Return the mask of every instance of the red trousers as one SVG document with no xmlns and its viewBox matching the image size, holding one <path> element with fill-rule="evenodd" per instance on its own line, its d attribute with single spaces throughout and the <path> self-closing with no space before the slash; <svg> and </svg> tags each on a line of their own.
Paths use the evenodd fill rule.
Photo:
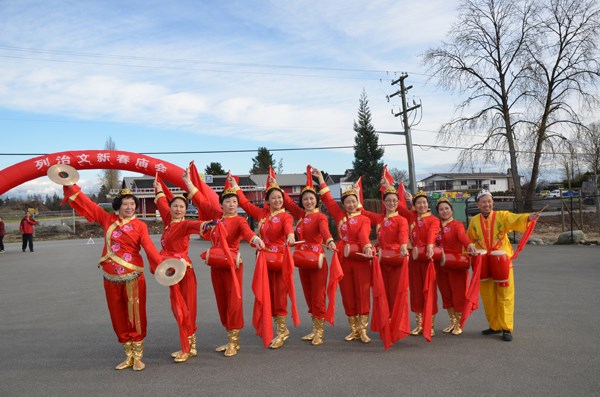
<svg viewBox="0 0 600 397">
<path fill-rule="evenodd" d="M 143 272 L 137 279 L 123 283 L 116 283 L 104 279 L 104 286 L 106 299 L 113 328 L 120 344 L 130 341 L 136 342 L 141 341 L 145 338 L 147 329 L 146 308 L 146 284 Z"/>
<path fill-rule="evenodd" d="M 384 285 L 389 306 L 391 314 L 394 307 L 395 301 L 396 296 L 400 282 L 400 278 L 402 269 L 402 266 L 391 265 L 387 265 L 381 264 L 381 268 Z"/>
<path fill-rule="evenodd" d="M 347 316 L 352 316 L 369 314 L 370 310 L 370 289 L 372 281 L 372 270 L 369 261 L 358 261 L 346 258 L 342 258 L 341 265 L 344 275 L 339 285 L 345 312 Z"/>
<path fill-rule="evenodd" d="M 184 352 L 189 352 L 190 346 L 187 337 L 194 334 L 197 328 L 196 322 L 197 312 L 197 283 L 195 273 L 193 269 L 188 267 L 183 279 L 177 285 L 169 287 L 171 304 L 173 313 L 178 324 L 182 350 Z M 181 299 L 177 299 L 176 294 L 181 294 Z"/>
<path fill-rule="evenodd" d="M 272 316 L 287 316 L 287 290 L 284 282 L 283 275 L 282 271 L 276 271 L 268 270 L 269 287 L 270 291 L 271 306 Z"/>
<path fill-rule="evenodd" d="M 309 313 L 316 318 L 323 319 L 326 313 L 326 294 L 328 270 L 327 263 L 324 259 L 322 269 L 299 269 L 300 279 L 302 286 Z"/>
<path fill-rule="evenodd" d="M 424 291 L 426 274 L 428 263 L 428 261 L 416 261 L 411 258 L 409 261 L 409 275 L 410 301 L 411 311 L 415 313 L 423 313 L 425 301 L 424 298 Z M 436 315 L 438 311 L 437 298 L 437 293 L 435 285 L 434 288 L 434 292 L 433 309 L 432 314 Z"/>
<path fill-rule="evenodd" d="M 222 325 L 228 330 L 237 329 L 242 329 L 244 326 L 243 309 L 242 300 L 237 300 L 235 296 L 233 284 L 234 282 L 230 269 L 226 269 L 211 267 L 211 278 L 219 314 Z M 240 286 L 240 293 L 242 293 L 243 277 L 243 263 L 239 267 L 236 271 L 237 278 Z"/>
<path fill-rule="evenodd" d="M 436 262 L 436 271 L 438 287 L 441 295 L 444 309 L 454 308 L 457 312 L 462 312 L 465 302 L 469 276 L 468 271 L 460 270 L 449 270 L 441 268 Z"/>
</svg>

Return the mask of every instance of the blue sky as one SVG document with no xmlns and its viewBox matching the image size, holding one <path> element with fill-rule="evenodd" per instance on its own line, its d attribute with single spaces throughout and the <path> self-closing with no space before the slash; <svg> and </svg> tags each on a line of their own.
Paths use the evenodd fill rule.
<svg viewBox="0 0 600 397">
<path fill-rule="evenodd" d="M 147 153 L 152 152 L 243 150 L 338 146 L 353 146 L 354 140 L 353 122 L 356 118 L 360 94 L 365 89 L 376 130 L 402 130 L 400 118 L 392 115 L 400 106 L 399 99 L 385 100 L 396 88 L 389 84 L 403 72 L 409 72 L 409 99 L 424 103 L 421 123 L 412 128 L 414 144 L 435 144 L 438 126 L 452 117 L 457 98 L 435 88 L 418 58 L 426 49 L 439 45 L 457 16 L 455 1 L 433 0 L 424 2 L 332 0 L 323 2 L 293 1 L 48 1 L 6 0 L 0 1 L 0 123 L 3 153 L 51 153 L 74 149 L 102 149 L 110 136 L 119 150 Z M 274 158 L 283 160 L 283 172 L 302 173 L 308 162 L 331 173 L 341 173 L 352 166 L 353 150 L 273 151 Z M 247 174 L 255 153 L 164 155 L 155 156 L 184 167 L 193 158 L 199 169 L 216 160 L 236 174 Z M 416 174 L 419 179 L 435 172 L 449 172 L 459 152 L 415 149 Z M 44 177 L 12 189 L 8 194 L 53 193 L 57 188 Z M 407 170 L 405 146 L 386 147 L 384 161 L 391 167 Z M 32 157 L 28 155 L 1 155 L 0 169 Z M 99 172 L 83 171 L 81 185 L 90 189 L 96 185 Z M 402 136 L 380 135 L 380 144 L 404 143 Z"/>
</svg>

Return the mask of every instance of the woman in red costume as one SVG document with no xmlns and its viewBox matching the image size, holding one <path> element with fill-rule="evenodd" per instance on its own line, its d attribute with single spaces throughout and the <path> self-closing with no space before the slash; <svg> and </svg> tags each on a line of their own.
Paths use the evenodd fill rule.
<svg viewBox="0 0 600 397">
<path fill-rule="evenodd" d="M 438 287 L 442 296 L 443 308 L 447 310 L 450 318 L 450 325 L 443 330 L 444 333 L 451 333 L 454 335 L 459 335 L 463 332 L 460 326 L 462 312 L 465 302 L 469 276 L 468 270 L 450 269 L 441 266 L 436 261 L 436 272 Z M 468 237 L 462 223 L 453 219 L 453 209 L 450 202 L 447 198 L 443 197 L 436 202 L 436 210 L 441 221 L 441 227 L 437 239 L 438 244 L 445 252 L 462 253 L 465 248 L 473 255 L 476 251 L 475 246 Z"/>
<path fill-rule="evenodd" d="M 286 256 L 287 246 L 293 246 L 295 241 L 292 216 L 284 211 L 283 204 L 283 190 L 276 184 L 268 184 L 265 197 L 268 206 L 261 208 L 251 203 L 244 194 L 233 177 L 228 177 L 229 182 L 237 194 L 239 204 L 247 214 L 259 222 L 259 234 L 265 245 L 265 250 Z M 274 270 L 268 269 L 268 275 L 272 313 L 276 326 L 276 335 L 268 347 L 275 349 L 282 347 L 285 341 L 289 338 L 290 332 L 286 325 L 288 288 L 284 279 L 282 270 Z"/>
<path fill-rule="evenodd" d="M 408 223 L 405 217 L 401 216 L 398 212 L 399 204 L 399 198 L 398 191 L 392 186 L 390 186 L 384 175 L 382 179 L 384 214 L 379 214 L 363 209 L 362 212 L 370 219 L 372 224 L 376 225 L 377 241 L 376 248 L 377 252 L 392 252 L 398 257 L 388 260 L 382 255 L 380 259 L 381 268 L 386 294 L 391 313 L 393 310 L 398 291 L 401 284 L 407 285 L 408 281 L 407 279 L 402 280 L 402 276 L 407 277 L 409 272 L 403 272 L 403 264 L 398 264 L 399 260 L 408 256 Z M 406 308 L 402 308 L 408 319 L 408 305 Z"/>
<path fill-rule="evenodd" d="M 119 370 L 131 367 L 136 371 L 144 370 L 145 365 L 142 361 L 143 355 L 143 340 L 146 335 L 146 287 L 142 257 L 139 252 L 143 246 L 149 261 L 152 273 L 161 261 L 161 256 L 153 244 L 149 236 L 147 225 L 135 216 L 138 200 L 129 189 L 122 189 L 111 205 L 117 213 L 109 213 L 88 198 L 76 184 L 63 187 L 65 197 L 78 214 L 85 217 L 91 222 L 96 221 L 105 231 L 105 245 L 97 267 L 102 267 L 105 293 L 112 324 L 119 342 L 123 344 L 126 359 L 115 368 Z"/>
<path fill-rule="evenodd" d="M 344 309 L 347 316 L 351 332 L 345 337 L 345 341 L 359 340 L 364 343 L 370 343 L 371 339 L 367 333 L 367 329 L 371 304 L 370 299 L 370 292 L 372 276 L 372 270 L 368 261 L 372 256 L 373 247 L 369 238 L 371 227 L 370 219 L 360 212 L 360 204 L 357 193 L 352 187 L 342 194 L 342 204 L 345 210 L 341 209 L 333 198 L 324 180 L 322 173 L 318 169 L 312 168 L 313 175 L 318 178 L 321 197 L 326 207 L 337 223 L 338 239 L 337 248 L 339 252 L 344 252 L 345 244 L 357 245 L 361 253 L 364 254 L 365 260 L 355 259 L 343 256 L 341 263 L 344 276 L 340 283 L 340 288 Z"/>
<path fill-rule="evenodd" d="M 423 334 L 428 340 L 435 335 L 434 328 L 434 317 L 438 310 L 437 303 L 437 296 L 435 282 L 435 270 L 429 269 L 430 261 L 434 255 L 434 248 L 439 230 L 439 220 L 431 214 L 426 193 L 420 190 L 414 197 L 407 191 L 404 196 L 412 203 L 413 208 L 409 210 L 403 207 L 399 207 L 400 214 L 409 220 L 409 235 L 412 248 L 424 250 L 426 258 L 418 259 L 410 258 L 409 263 L 410 304 L 412 312 L 416 313 L 416 328 L 411 331 L 411 335 Z M 423 314 L 426 308 L 427 298 L 423 291 L 429 291 L 431 302 L 431 318 L 425 319 Z M 432 284 L 428 286 L 425 282 L 433 276 Z M 426 277 L 429 270 L 434 274 Z M 424 326 L 430 322 L 431 320 L 431 327 Z"/>
<path fill-rule="evenodd" d="M 284 195 L 284 206 L 298 221 L 296 228 L 298 241 L 304 242 L 296 247 L 296 251 L 309 251 L 315 254 L 324 254 L 323 243 L 330 249 L 334 250 L 336 246 L 329 230 L 328 218 L 319 211 L 319 198 L 313 184 L 312 176 L 309 165 L 307 169 L 307 182 L 300 195 L 299 204 L 295 203 L 288 195 Z M 311 341 L 312 345 L 318 346 L 323 343 L 326 308 L 326 296 L 328 269 L 327 262 L 324 257 L 321 269 L 299 268 L 300 278 L 308 308 L 308 312 L 311 313 L 313 326 L 312 332 L 302 338 L 302 340 Z M 269 183 L 277 183 L 273 179 Z"/>
<path fill-rule="evenodd" d="M 188 188 L 189 196 L 197 207 L 203 218 L 213 220 L 204 223 L 202 237 L 212 242 L 212 249 L 202 254 L 202 256 L 210 267 L 212 283 L 220 319 L 227 332 L 228 338 L 228 343 L 216 348 L 216 352 L 223 352 L 226 357 L 235 356 L 240 348 L 239 342 L 241 329 L 244 327 L 243 304 L 241 297 L 236 296 L 234 283 L 238 283 L 241 292 L 244 268 L 239 251 L 240 240 L 243 239 L 260 249 L 264 249 L 264 243 L 250 228 L 246 220 L 237 214 L 238 202 L 236 191 L 229 184 L 227 180 L 223 191 L 219 199 L 220 207 L 214 208 L 198 189 L 190 181 L 187 170 L 183 178 Z M 232 257 L 239 258 L 234 278 L 229 268 L 224 267 L 212 266 L 210 251 L 214 249 L 225 249 L 229 249 Z M 223 247 L 223 242 L 220 230 L 225 230 L 225 239 L 227 247 Z M 224 228 L 216 227 L 217 222 Z"/>
<path fill-rule="evenodd" d="M 160 182 L 155 179 L 154 186 L 156 193 L 155 201 L 164 224 L 164 230 L 161 240 L 162 249 L 160 253 L 163 259 L 172 258 L 178 259 L 186 264 L 186 271 L 182 280 L 178 283 L 169 287 L 170 293 L 171 307 L 179 328 L 181 350 L 173 353 L 174 362 L 184 362 L 197 355 L 196 341 L 197 289 L 197 283 L 195 273 L 192 267 L 192 262 L 188 255 L 190 234 L 200 234 L 201 221 L 187 220 L 185 218 L 188 202 L 184 196 L 173 196 L 168 199 Z"/>
</svg>

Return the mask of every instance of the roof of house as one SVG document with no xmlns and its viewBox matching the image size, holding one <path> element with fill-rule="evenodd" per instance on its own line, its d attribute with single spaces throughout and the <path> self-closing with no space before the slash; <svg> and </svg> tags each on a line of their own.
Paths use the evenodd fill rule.
<svg viewBox="0 0 600 397">
<path fill-rule="evenodd" d="M 484 179 L 497 178 L 495 179 L 504 178 L 510 178 L 511 176 L 505 173 L 499 173 L 490 172 L 486 173 L 439 173 L 433 174 L 427 177 L 420 180 L 420 181 L 424 181 L 432 179 L 437 179 L 444 178 L 449 180 L 468 179 Z"/>
</svg>

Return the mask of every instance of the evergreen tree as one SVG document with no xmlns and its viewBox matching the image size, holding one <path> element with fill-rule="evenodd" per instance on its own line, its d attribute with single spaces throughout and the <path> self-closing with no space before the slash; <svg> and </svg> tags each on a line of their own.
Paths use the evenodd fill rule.
<svg viewBox="0 0 600 397">
<path fill-rule="evenodd" d="M 253 165 L 250 171 L 250 174 L 267 174 L 270 166 L 275 167 L 273 156 L 266 147 L 259 147 L 258 150 L 257 156 L 252 159 Z"/>
<path fill-rule="evenodd" d="M 106 169 L 101 172 L 100 176 L 102 183 L 107 187 L 109 192 L 112 189 L 120 189 L 120 171 L 116 169 Z M 116 150 L 116 145 L 112 138 L 113 137 L 109 137 L 105 143 L 104 150 Z"/>
<path fill-rule="evenodd" d="M 210 164 L 205 167 L 204 173 L 207 175 L 224 175 L 228 173 L 223 169 L 223 168 L 220 162 L 211 162 Z"/>
<path fill-rule="evenodd" d="M 379 184 L 383 168 L 383 161 L 381 161 L 385 150 L 379 146 L 378 139 L 374 127 L 371 122 L 371 113 L 368 104 L 366 92 L 363 89 L 359 102 L 358 117 L 358 121 L 354 121 L 354 131 L 356 132 L 354 150 L 355 154 L 355 158 L 353 162 L 353 170 L 355 175 L 363 177 L 362 181 L 364 198 L 378 198 Z"/>
</svg>

